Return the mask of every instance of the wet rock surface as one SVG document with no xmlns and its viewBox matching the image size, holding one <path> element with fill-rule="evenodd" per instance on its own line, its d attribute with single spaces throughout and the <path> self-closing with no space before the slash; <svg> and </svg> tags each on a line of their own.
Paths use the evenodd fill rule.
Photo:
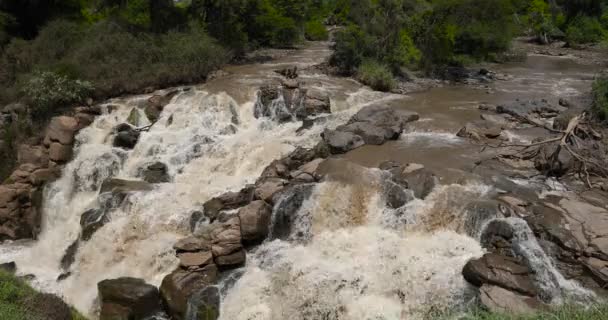
<svg viewBox="0 0 608 320">
<path fill-rule="evenodd" d="M 161 301 L 158 289 L 154 286 L 147 284 L 142 279 L 128 278 L 118 278 L 120 279 L 105 280 L 98 283 L 98 287 L 101 304 L 100 320 L 130 319 L 139 320 L 143 320 L 162 311 Z"/>
</svg>

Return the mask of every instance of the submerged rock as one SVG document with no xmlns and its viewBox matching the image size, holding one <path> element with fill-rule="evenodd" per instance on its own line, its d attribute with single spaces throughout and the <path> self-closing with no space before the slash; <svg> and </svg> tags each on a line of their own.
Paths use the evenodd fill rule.
<svg viewBox="0 0 608 320">
<path fill-rule="evenodd" d="M 128 150 L 133 149 L 139 140 L 140 132 L 136 130 L 128 124 L 123 124 L 118 126 L 113 130 L 117 133 L 114 138 L 113 145 L 115 147 L 122 148 Z"/>
<path fill-rule="evenodd" d="M 81 234 L 82 240 L 86 241 L 90 240 L 90 239 L 95 232 L 109 222 L 109 218 L 107 214 L 106 210 L 100 209 L 90 209 L 83 213 L 80 220 L 80 224 L 82 229 Z"/>
<path fill-rule="evenodd" d="M 114 320 L 118 319 L 131 320 L 140 320 L 149 319 L 149 317 L 162 311 L 161 302 L 159 291 L 156 287 L 145 283 L 142 279 L 128 278 L 118 278 L 120 279 L 104 280 L 98 283 L 98 288 L 101 306 L 100 316 L 100 320 Z"/>
<path fill-rule="evenodd" d="M 457 134 L 458 137 L 468 138 L 472 139 L 476 141 L 482 141 L 485 139 L 495 139 L 501 136 L 502 130 L 502 126 L 494 122 L 483 120 L 478 120 L 469 123 L 464 126 Z"/>
<path fill-rule="evenodd" d="M 298 211 L 304 202 L 306 200 L 311 197 L 315 184 L 300 184 L 285 188 L 274 196 L 274 201 L 275 205 L 273 209 L 270 234 L 270 239 L 287 239 L 291 235 L 294 222 Z"/>
<path fill-rule="evenodd" d="M 161 162 L 155 162 L 145 167 L 142 172 L 143 180 L 150 183 L 163 183 L 170 182 L 171 178 L 169 175 L 167 165 Z"/>
</svg>

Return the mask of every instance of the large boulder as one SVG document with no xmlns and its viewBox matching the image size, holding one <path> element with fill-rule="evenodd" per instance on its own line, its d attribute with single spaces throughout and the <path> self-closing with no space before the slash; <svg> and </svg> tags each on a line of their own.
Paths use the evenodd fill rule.
<svg viewBox="0 0 608 320">
<path fill-rule="evenodd" d="M 331 152 L 334 154 L 342 154 L 360 147 L 365 145 L 365 141 L 360 136 L 350 132 L 345 132 L 336 130 L 332 130 L 326 129 L 323 134 L 323 138 L 329 147 Z"/>
<path fill-rule="evenodd" d="M 480 300 L 483 306 L 492 312 L 502 314 L 525 315 L 533 314 L 543 310 L 546 307 L 538 300 L 532 297 L 522 295 L 497 286 L 487 285 L 483 285 L 480 290 Z"/>
<path fill-rule="evenodd" d="M 120 279 L 104 280 L 98 283 L 98 288 L 101 306 L 100 316 L 100 320 L 139 320 L 148 319 L 149 317 L 162 311 L 161 301 L 158 289 L 154 286 L 147 284 L 143 280 L 132 278 L 118 278 Z"/>
<path fill-rule="evenodd" d="M 21 164 L 33 164 L 42 167 L 48 166 L 49 158 L 48 150 L 43 146 L 34 146 L 26 144 L 22 144 L 18 146 L 17 158 L 17 162 Z"/>
<path fill-rule="evenodd" d="M 128 150 L 133 149 L 137 143 L 140 136 L 140 132 L 136 130 L 128 124 L 121 124 L 114 129 L 115 133 L 113 144 L 114 147 L 122 148 Z"/>
<path fill-rule="evenodd" d="M 29 315 L 34 319 L 64 320 L 72 320 L 72 310 L 69 305 L 56 295 L 45 293 L 35 293 L 35 294 L 25 299 L 25 305 Z"/>
<path fill-rule="evenodd" d="M 37 205 L 37 200 L 41 195 L 41 191 L 32 189 L 31 185 L 19 183 L 12 184 L 0 185 L 0 241 L 5 240 L 32 239 L 36 237 L 40 229 L 41 220 L 40 211 Z"/>
<path fill-rule="evenodd" d="M 295 221 L 297 212 L 301 207 L 305 200 L 309 199 L 315 186 L 314 184 L 297 184 L 286 188 L 275 194 L 274 199 L 275 206 L 274 206 L 272 215 L 274 220 L 272 222 L 269 236 L 273 239 L 288 239 L 292 233 L 293 225 Z"/>
<path fill-rule="evenodd" d="M 287 185 L 287 180 L 281 178 L 273 177 L 264 177 L 257 182 L 256 181 L 256 185 L 254 193 L 255 199 L 261 200 L 272 204 L 272 199 L 275 194 L 282 189 Z"/>
<path fill-rule="evenodd" d="M 246 242 L 252 242 L 264 240 L 268 236 L 270 222 L 272 213 L 272 207 L 263 201 L 254 201 L 239 210 L 238 214 L 240 221 L 241 232 L 242 240 Z"/>
<path fill-rule="evenodd" d="M 74 138 L 77 132 L 80 128 L 79 125 L 78 120 L 72 117 L 64 116 L 57 117 L 53 117 L 47 127 L 46 135 L 44 141 L 45 146 L 50 146 L 51 142 L 56 142 L 65 145 L 72 145 L 74 141 Z"/>
<path fill-rule="evenodd" d="M 242 244 L 242 237 L 240 224 L 240 220 L 238 217 L 234 217 L 225 222 L 218 225 L 210 231 L 210 236 L 212 243 L 211 249 L 215 262 L 219 267 L 226 268 L 231 268 L 245 264 L 245 253 Z"/>
<path fill-rule="evenodd" d="M 63 163 L 67 162 L 71 159 L 72 155 L 72 146 L 70 145 L 65 145 L 57 142 L 53 142 L 50 144 L 49 151 L 49 159 L 57 163 Z"/>
<path fill-rule="evenodd" d="M 467 204 L 464 210 L 464 229 L 469 236 L 476 238 L 480 236 L 484 228 L 488 222 L 494 219 L 511 216 L 513 211 L 501 201 L 489 200 L 477 200 Z"/>
<path fill-rule="evenodd" d="M 556 116 L 564 108 L 552 105 L 545 100 L 519 101 L 509 104 L 497 105 L 496 112 L 510 115 L 518 119 L 527 118 L 531 116 L 548 117 Z"/>
<path fill-rule="evenodd" d="M 403 183 L 405 182 L 409 190 L 411 190 L 416 198 L 425 199 L 434 189 L 439 184 L 439 180 L 435 174 L 431 171 L 425 168 L 420 169 L 409 172 L 407 170 L 401 171 L 400 175 L 397 177 L 397 181 Z"/>
<path fill-rule="evenodd" d="M 404 128 L 406 123 L 419 120 L 419 116 L 417 113 L 405 110 L 393 108 L 387 105 L 371 105 L 363 108 L 350 119 L 349 123 L 362 122 L 366 122 L 371 124 L 391 131 L 393 137 L 396 138 L 400 135 Z"/>
<path fill-rule="evenodd" d="M 218 279 L 218 270 L 216 265 L 211 264 L 196 270 L 190 271 L 179 269 L 168 275 L 163 280 L 160 289 L 161 296 L 167 308 L 169 315 L 175 319 L 186 319 L 186 315 L 188 308 L 188 302 L 196 293 L 209 286 L 214 284 Z"/>
<path fill-rule="evenodd" d="M 485 284 L 496 286 L 528 296 L 536 296 L 538 292 L 531 278 L 532 271 L 526 266 L 520 263 L 517 259 L 492 253 L 488 253 L 479 259 L 475 259 L 468 262 L 463 269 L 463 276 L 468 282 L 478 287 L 480 287 Z"/>
<path fill-rule="evenodd" d="M 310 89 L 302 88 L 296 80 L 285 80 L 279 85 L 267 85 L 260 88 L 254 108 L 254 115 L 256 118 L 267 117 L 279 122 L 283 122 L 297 120 L 303 120 L 309 117 L 331 112 L 331 102 L 329 96 L 326 92 L 316 89 Z"/>
</svg>

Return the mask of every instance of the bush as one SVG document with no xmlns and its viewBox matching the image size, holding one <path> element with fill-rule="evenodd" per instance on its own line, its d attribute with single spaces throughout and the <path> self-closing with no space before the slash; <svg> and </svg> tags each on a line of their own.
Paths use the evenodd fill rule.
<svg viewBox="0 0 608 320">
<path fill-rule="evenodd" d="M 602 76 L 595 80 L 592 87 L 593 101 L 593 109 L 600 119 L 604 120 L 608 120 L 608 76 Z"/>
<path fill-rule="evenodd" d="M 364 84 L 368 85 L 375 90 L 382 91 L 390 91 L 394 86 L 394 79 L 392 74 L 390 70 L 387 66 L 381 64 L 374 60 L 365 60 L 360 66 L 357 73 L 357 79 Z"/>
<path fill-rule="evenodd" d="M 393 51 L 388 58 L 390 64 L 395 68 L 403 66 L 408 68 L 413 69 L 417 68 L 421 60 L 422 55 L 419 49 L 415 45 L 412 39 L 406 30 L 401 30 L 399 37 L 399 41 L 397 45 Z"/>
<path fill-rule="evenodd" d="M 605 36 L 605 32 L 599 20 L 595 18 L 579 15 L 571 22 L 566 30 L 566 40 L 571 44 L 584 44 L 600 42 Z"/>
<path fill-rule="evenodd" d="M 335 42 L 333 46 L 333 53 L 330 59 L 330 64 L 336 66 L 340 72 L 346 75 L 352 74 L 359 66 L 365 58 L 371 55 L 370 51 L 371 43 L 371 39 L 358 27 L 353 25 L 336 33 Z"/>
<path fill-rule="evenodd" d="M 325 26 L 320 19 L 316 19 L 310 21 L 306 23 L 305 28 L 305 35 L 308 40 L 315 41 L 323 41 L 328 40 L 329 36 L 328 32 Z"/>
<path fill-rule="evenodd" d="M 93 89 L 91 82 L 71 79 L 66 76 L 57 74 L 52 72 L 37 72 L 30 76 L 23 86 L 23 93 L 30 102 L 33 108 L 33 114 L 34 118 L 39 118 L 49 113 L 54 108 L 65 104 L 69 104 L 83 101 L 89 96 Z"/>
</svg>

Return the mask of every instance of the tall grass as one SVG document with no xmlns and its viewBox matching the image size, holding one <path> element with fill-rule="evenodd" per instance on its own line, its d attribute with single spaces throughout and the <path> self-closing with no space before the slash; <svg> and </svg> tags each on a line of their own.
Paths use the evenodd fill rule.
<svg viewBox="0 0 608 320">
<path fill-rule="evenodd" d="M 598 305 L 587 306 L 573 305 L 566 305 L 552 310 L 530 315 L 514 315 L 493 313 L 481 310 L 472 311 L 466 315 L 447 319 L 470 320 L 604 320 L 608 319 L 608 304 L 602 304 Z"/>
</svg>

